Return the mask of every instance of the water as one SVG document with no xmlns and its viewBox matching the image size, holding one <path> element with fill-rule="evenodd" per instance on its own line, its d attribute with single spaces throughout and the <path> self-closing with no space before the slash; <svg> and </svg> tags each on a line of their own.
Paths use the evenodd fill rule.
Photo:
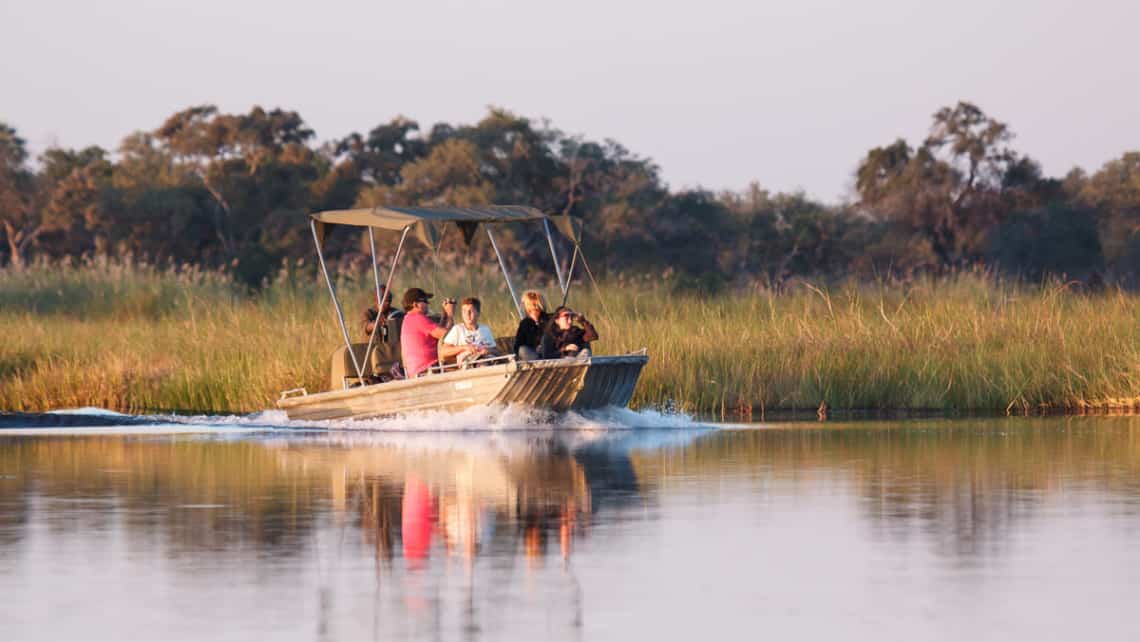
<svg viewBox="0 0 1140 642">
<path fill-rule="evenodd" d="M 1140 418 L 997 419 L 714 427 L 677 417 L 625 412 L 564 420 L 554 430 L 544 417 L 434 416 L 408 423 L 379 422 L 373 432 L 328 431 L 290 424 L 275 414 L 240 418 L 119 418 L 86 414 L 0 430 L 0 640 L 460 640 L 756 640 L 1140 640 L 1140 623 L 1132 615 L 1140 574 Z"/>
</svg>

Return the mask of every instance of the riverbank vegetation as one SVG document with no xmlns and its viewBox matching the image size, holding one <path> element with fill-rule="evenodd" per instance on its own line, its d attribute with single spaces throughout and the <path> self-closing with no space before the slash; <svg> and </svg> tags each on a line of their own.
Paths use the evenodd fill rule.
<svg viewBox="0 0 1140 642">
<path fill-rule="evenodd" d="M 600 299 L 578 268 L 572 301 L 598 323 L 603 353 L 648 347 L 652 358 L 633 403 L 728 415 L 795 409 L 831 408 L 1026 412 L 1135 407 L 1140 399 L 1140 317 L 1135 289 L 1140 277 L 1140 151 L 1126 151 L 1090 173 L 1076 167 L 1061 178 L 1046 176 L 1037 162 L 1014 148 L 1014 129 L 967 101 L 937 110 L 921 139 L 887 141 L 853 160 L 853 189 L 846 202 L 823 204 L 801 193 L 775 195 L 756 183 L 737 193 L 668 187 L 653 162 L 611 140 L 594 141 L 497 108 L 475 124 L 421 124 L 401 116 L 359 133 L 321 141 L 296 111 L 255 107 L 247 113 L 225 113 L 208 104 L 178 111 L 156 127 L 129 135 L 116 150 L 50 148 L 34 159 L 14 126 L 0 125 L 0 409 L 29 410 L 91 405 L 124 410 L 251 411 L 268 407 L 283 388 L 323 389 L 328 355 L 341 341 L 322 286 L 316 281 L 307 212 L 370 206 L 523 204 L 581 221 L 583 253 L 591 258 L 606 295 Z M 407 252 L 395 288 L 417 285 L 448 295 L 480 294 L 488 303 L 487 317 L 499 334 L 511 334 L 513 315 L 486 238 L 445 231 L 435 253 Z M 326 256 L 340 275 L 350 320 L 369 300 L 370 243 L 358 230 L 337 229 L 325 239 Z M 518 283 L 550 283 L 552 268 L 541 226 L 506 225 L 498 240 Z M 387 267 L 396 245 L 393 232 L 380 233 L 380 264 Z M 570 240 L 553 239 L 564 267 L 572 256 Z M 465 273 L 458 283 L 438 275 Z"/>
<path fill-rule="evenodd" d="M 1140 408 L 1140 296 L 1114 288 L 1095 290 L 1055 280 L 1036 283 L 1014 282 L 978 270 L 950 275 L 891 282 L 792 282 L 779 289 L 740 289 L 712 297 L 658 278 L 614 279 L 602 285 L 602 299 L 585 283 L 577 283 L 570 302 L 596 322 L 602 339 L 596 346 L 603 354 L 648 347 L 651 357 L 633 404 L 736 417 L 790 409 L 813 410 L 824 400 L 834 409 L 1012 412 L 1080 411 Z M 90 405 L 124 411 L 250 412 L 270 408 L 281 390 L 301 386 L 317 391 L 326 387 L 328 357 L 341 341 L 328 298 L 311 265 L 284 265 L 267 286 L 251 291 L 227 272 L 94 261 L 78 266 L 42 265 L 0 274 L 0 409 L 31 411 Z M 512 304 L 501 280 L 488 270 L 458 283 L 445 278 L 432 285 L 438 293 L 464 297 L 472 289 L 486 301 L 485 317 L 499 336 L 514 333 Z M 354 335 L 357 312 L 370 302 L 370 282 L 363 279 L 339 284 Z M 398 280 L 396 288 L 420 284 Z"/>
<path fill-rule="evenodd" d="M 584 225 L 584 246 L 601 274 L 670 273 L 694 290 L 748 287 L 757 282 L 774 289 L 799 279 L 828 282 L 953 274 L 982 265 L 1012 277 L 1038 281 L 1050 276 L 1134 288 L 1140 269 L 1140 150 L 1125 150 L 1098 168 L 1074 169 L 1063 176 L 1047 176 L 1035 160 L 1015 148 L 1014 128 L 967 101 L 936 110 L 926 131 L 904 132 L 851 159 L 853 189 L 841 203 L 822 203 L 802 193 L 772 193 L 759 183 L 724 193 L 701 188 L 670 189 L 654 162 L 612 140 L 598 141 L 563 132 L 548 123 L 494 108 L 475 124 L 441 122 L 427 126 L 402 116 L 322 142 L 296 111 L 255 107 L 245 113 L 225 113 L 212 106 L 192 106 L 125 138 L 116 150 L 50 148 L 34 159 L 13 123 L 0 125 L 0 264 L 18 268 L 31 262 L 84 256 L 127 258 L 227 269 L 236 279 L 257 288 L 273 276 L 282 261 L 312 260 L 307 212 L 380 205 L 447 205 L 518 204 L 578 218 Z M 503 228 L 500 243 L 512 265 L 548 265 L 540 227 Z M 326 241 L 329 259 L 346 266 L 367 264 L 367 245 L 359 232 L 340 231 Z M 442 240 L 441 260 L 454 264 L 487 261 L 491 252 L 484 239 L 469 248 L 454 231 Z M 388 258 L 395 244 L 385 237 L 380 247 Z"/>
</svg>

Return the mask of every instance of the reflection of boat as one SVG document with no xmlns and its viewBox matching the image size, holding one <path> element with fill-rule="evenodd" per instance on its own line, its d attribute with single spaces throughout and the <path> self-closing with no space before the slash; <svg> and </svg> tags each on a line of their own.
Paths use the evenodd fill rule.
<svg viewBox="0 0 1140 642">
<path fill-rule="evenodd" d="M 352 344 L 331 277 L 323 260 L 322 246 L 328 227 L 343 225 L 367 228 L 372 242 L 373 269 L 378 300 L 381 286 L 373 230 L 377 228 L 402 232 L 385 289 L 390 292 L 392 274 L 410 230 L 435 250 L 446 226 L 455 224 L 469 244 L 482 223 L 500 262 L 514 305 L 522 317 L 522 310 L 489 226 L 496 223 L 543 220 L 565 302 L 576 260 L 581 254 L 579 243 L 580 230 L 568 216 L 549 217 L 532 208 L 495 206 L 480 208 L 380 208 L 323 212 L 311 216 L 311 225 L 321 267 L 335 307 L 346 346 L 334 354 L 330 391 L 310 394 L 304 388 L 284 392 L 277 405 L 292 419 L 318 420 L 366 418 L 432 409 L 457 410 L 477 405 L 516 404 L 557 411 L 588 409 L 628 405 L 648 356 L 644 350 L 624 355 L 523 362 L 515 359 L 510 342 L 499 341 L 509 356 L 479 360 L 470 367 L 445 366 L 418 378 L 371 384 L 373 374 L 385 371 L 399 352 L 390 345 Z M 562 275 L 550 229 L 550 220 L 574 242 L 575 250 L 566 275 Z"/>
<path fill-rule="evenodd" d="M 280 468 L 327 475 L 332 482 L 333 508 L 345 516 L 359 509 L 362 529 L 385 557 L 393 555 L 401 541 L 405 557 L 421 560 L 431 558 L 435 540 L 451 552 L 470 558 L 494 541 L 509 548 L 514 541 L 539 552 L 551 531 L 556 532 L 563 556 L 569 556 L 572 535 L 584 533 L 594 508 L 593 485 L 609 474 L 605 469 L 588 470 L 562 442 L 554 439 L 469 443 L 404 445 L 398 442 L 327 439 L 287 442 L 277 453 Z M 638 495 L 636 479 L 622 482 L 628 489 L 628 498 Z"/>
</svg>

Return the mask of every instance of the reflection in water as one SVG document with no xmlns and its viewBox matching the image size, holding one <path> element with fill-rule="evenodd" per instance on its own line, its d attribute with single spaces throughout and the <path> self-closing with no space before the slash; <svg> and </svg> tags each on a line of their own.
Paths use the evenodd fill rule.
<svg viewBox="0 0 1140 642">
<path fill-rule="evenodd" d="M 1140 417 L 1105 419 L 1087 418 L 948 420 L 899 423 L 832 424 L 827 428 L 719 433 L 686 450 L 683 458 L 672 452 L 650 457 L 637 453 L 631 458 L 643 479 L 699 477 L 704 485 L 712 478 L 766 475 L 789 483 L 798 490 L 817 491 L 838 478 L 858 496 L 858 508 L 877 538 L 888 542 L 919 538 L 934 544 L 940 553 L 968 564 L 971 558 L 998 552 L 1009 540 L 1009 531 L 1055 508 L 1057 500 L 1074 493 L 1112 496 L 1115 510 L 1130 516 L 1140 515 Z"/>
<path fill-rule="evenodd" d="M 1026 587 L 995 579 L 1098 559 L 1080 546 L 1095 545 L 1110 561 L 1102 583 L 1123 589 L 1113 572 L 1140 570 L 1130 547 L 1112 547 L 1140 527 L 1140 419 L 1080 419 L 936 421 L 757 430 L 498 433 L 478 435 L 304 434 L 47 437 L 0 437 L 0 592 L 21 596 L 0 608 L 0 639 L 91 637 L 88 626 L 115 611 L 135 614 L 103 630 L 105 638 L 138 636 L 155 617 L 167 622 L 173 638 L 231 637 L 503 639 L 622 637 L 656 631 L 668 638 L 688 631 L 673 615 L 692 611 L 734 630 L 759 621 L 810 628 L 835 617 L 834 633 L 857 638 L 877 617 L 890 615 L 900 638 L 937 620 L 965 632 L 988 606 L 964 606 L 979 589 L 1000 595 L 1014 609 Z M 836 577 L 855 582 L 854 591 L 895 603 L 921 599 L 920 586 L 941 605 L 908 627 L 906 617 L 871 601 L 852 613 L 851 594 L 828 596 Z M 827 582 L 795 583 L 828 559 Z M 808 595 L 818 616 L 808 621 L 799 609 Z M 111 587 L 92 601 L 89 588 L 99 581 Z M 1058 558 L 1051 541 L 1068 546 Z M 1029 564 L 1033 553 L 1051 565 Z"/>
</svg>

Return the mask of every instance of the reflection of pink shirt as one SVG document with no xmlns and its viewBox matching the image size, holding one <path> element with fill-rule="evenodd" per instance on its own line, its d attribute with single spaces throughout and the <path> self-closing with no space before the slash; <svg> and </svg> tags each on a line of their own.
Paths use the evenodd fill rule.
<svg viewBox="0 0 1140 642">
<path fill-rule="evenodd" d="M 438 340 L 431 335 L 432 331 L 439 326 L 425 315 L 418 312 L 409 312 L 404 318 L 401 329 L 401 351 L 405 373 L 410 377 L 416 376 L 438 361 Z"/>
<path fill-rule="evenodd" d="M 433 500 L 430 490 L 426 484 L 414 475 L 406 476 L 401 515 L 401 535 L 405 557 L 411 560 L 427 558 L 431 545 L 431 538 L 434 520 L 433 509 Z"/>
</svg>

